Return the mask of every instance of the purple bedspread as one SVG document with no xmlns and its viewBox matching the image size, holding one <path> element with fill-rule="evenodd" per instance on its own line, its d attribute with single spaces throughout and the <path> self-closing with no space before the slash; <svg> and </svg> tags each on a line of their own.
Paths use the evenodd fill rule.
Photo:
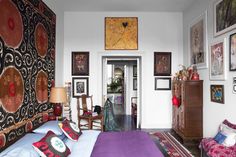
<svg viewBox="0 0 236 157">
<path fill-rule="evenodd" d="M 127 131 L 125 132 L 104 132 L 99 135 L 94 147 L 92 153 L 91 157 L 164 157 L 162 153 L 151 139 L 147 133 L 142 131 Z"/>
</svg>

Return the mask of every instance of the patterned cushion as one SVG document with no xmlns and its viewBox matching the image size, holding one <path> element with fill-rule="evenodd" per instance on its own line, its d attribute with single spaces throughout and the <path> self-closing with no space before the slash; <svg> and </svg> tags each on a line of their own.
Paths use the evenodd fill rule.
<svg viewBox="0 0 236 157">
<path fill-rule="evenodd" d="M 70 139 L 74 141 L 77 141 L 79 137 L 82 133 L 78 127 L 74 123 L 69 121 L 70 120 L 65 119 L 63 122 L 59 123 L 59 126 L 62 130 L 65 135 Z"/>
<path fill-rule="evenodd" d="M 230 122 L 226 119 L 223 121 L 223 125 L 224 124 L 228 126 L 233 129 L 236 129 L 236 124 L 234 124 Z"/>
<path fill-rule="evenodd" d="M 38 152 L 41 157 L 66 157 L 71 153 L 69 149 L 60 138 L 57 137 L 52 131 L 48 131 L 48 132 L 40 141 L 33 143 L 33 145 L 34 149 Z"/>
<path fill-rule="evenodd" d="M 217 143 L 222 144 L 226 138 L 226 135 L 225 135 L 220 132 L 218 132 L 216 136 L 215 135 L 214 139 Z"/>
</svg>

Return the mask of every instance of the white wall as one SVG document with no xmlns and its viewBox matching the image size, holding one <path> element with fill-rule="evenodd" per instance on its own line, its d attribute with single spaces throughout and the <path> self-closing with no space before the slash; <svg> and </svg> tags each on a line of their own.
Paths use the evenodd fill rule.
<svg viewBox="0 0 236 157">
<path fill-rule="evenodd" d="M 203 122 L 203 133 L 204 137 L 209 136 L 214 136 L 216 133 L 219 125 L 225 118 L 232 122 L 236 124 L 236 118 L 235 114 L 236 108 L 235 101 L 236 103 L 236 95 L 232 93 L 232 76 L 236 76 L 236 72 L 229 72 L 229 50 L 228 46 L 229 42 L 229 35 L 236 31 L 234 30 L 225 34 L 215 37 L 213 35 L 213 0 L 197 0 L 188 9 L 183 12 L 183 25 L 184 33 L 183 31 L 184 37 L 184 61 L 185 65 L 189 65 L 189 51 L 188 47 L 189 41 L 189 26 L 191 22 L 205 12 L 203 11 L 207 10 L 208 15 L 207 19 L 208 39 L 208 54 L 210 54 L 209 47 L 211 43 L 215 41 L 220 39 L 227 38 L 226 59 L 226 74 L 227 78 L 226 81 L 210 81 L 209 76 L 209 67 L 206 69 L 199 70 L 200 75 L 200 79 L 204 80 L 204 91 Z M 214 103 L 210 101 L 210 84 L 223 84 L 225 93 L 225 104 Z"/>
<path fill-rule="evenodd" d="M 93 96 L 95 105 L 102 103 L 102 61 L 101 56 L 112 55 L 136 55 L 142 57 L 142 94 L 142 128 L 171 128 L 171 117 L 172 113 L 171 96 L 171 91 L 154 91 L 153 61 L 154 59 L 153 51 L 168 52 L 172 52 L 172 74 L 178 70 L 178 66 L 183 60 L 182 47 L 183 43 L 182 33 L 183 35 L 182 20 L 182 13 L 168 13 L 162 12 L 158 13 L 130 12 L 65 12 L 64 17 L 64 74 L 63 81 L 72 81 L 71 70 L 71 51 L 90 51 L 90 65 L 89 88 L 89 94 Z M 138 17 L 138 27 L 139 31 L 138 35 L 139 43 L 139 50 L 135 51 L 104 51 L 104 18 L 109 16 Z M 72 99 L 72 112 L 73 120 L 77 121 L 76 110 L 76 100 Z"/>
<path fill-rule="evenodd" d="M 46 5 L 56 14 L 56 53 L 56 57 L 55 62 L 56 60 L 55 67 L 55 86 L 64 86 L 63 75 L 64 70 L 63 69 L 63 59 L 64 41 L 64 13 L 61 9 L 60 6 L 55 2 L 57 1 L 49 0 L 43 0 Z"/>
</svg>

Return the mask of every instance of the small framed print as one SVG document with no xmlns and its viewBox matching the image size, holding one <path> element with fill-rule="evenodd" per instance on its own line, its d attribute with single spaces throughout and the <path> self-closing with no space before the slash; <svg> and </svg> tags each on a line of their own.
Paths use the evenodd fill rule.
<svg viewBox="0 0 236 157">
<path fill-rule="evenodd" d="M 89 91 L 87 90 L 89 90 L 88 77 L 83 77 L 85 78 L 72 78 L 73 93 L 73 97 L 77 97 L 86 94 L 84 95 L 89 95 Z"/>
<path fill-rule="evenodd" d="M 232 34 L 230 36 L 229 46 L 230 44 L 229 53 L 230 51 L 229 57 L 230 55 L 229 62 L 229 67 L 230 69 L 228 70 L 232 71 L 236 71 L 236 33 Z"/>
<path fill-rule="evenodd" d="M 234 85 L 233 86 L 233 93 L 236 94 L 236 84 Z"/>
<path fill-rule="evenodd" d="M 133 90 L 137 90 L 137 78 L 133 78 Z"/>
<path fill-rule="evenodd" d="M 212 44 L 210 48 L 210 80 L 225 80 L 226 78 L 225 71 L 226 73 L 225 66 L 225 39 L 219 41 L 212 43 Z"/>
<path fill-rule="evenodd" d="M 133 77 L 137 77 L 137 65 L 133 65 Z"/>
<path fill-rule="evenodd" d="M 77 75 L 75 76 L 82 75 L 89 75 L 89 52 L 72 52 L 72 74 L 73 76 Z"/>
<path fill-rule="evenodd" d="M 224 85 L 212 85 L 210 86 L 211 100 L 213 102 L 220 103 L 224 104 Z"/>
<path fill-rule="evenodd" d="M 236 94 L 236 77 L 233 77 L 233 93 Z"/>
<path fill-rule="evenodd" d="M 155 78 L 155 90 L 171 90 L 171 78 Z"/>
<path fill-rule="evenodd" d="M 154 76 L 170 76 L 171 74 L 171 52 L 154 52 Z"/>
</svg>

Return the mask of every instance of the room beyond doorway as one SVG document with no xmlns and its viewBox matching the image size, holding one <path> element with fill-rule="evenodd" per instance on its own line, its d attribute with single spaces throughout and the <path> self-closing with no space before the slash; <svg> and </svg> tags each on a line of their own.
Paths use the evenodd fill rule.
<svg viewBox="0 0 236 157">
<path fill-rule="evenodd" d="M 109 57 L 105 56 L 107 57 L 103 57 L 103 95 L 105 99 L 110 99 L 110 100 L 113 104 L 113 111 L 116 116 L 125 115 L 132 116 L 130 117 L 135 118 L 137 128 L 141 127 L 140 126 L 140 116 L 141 118 L 140 112 L 141 108 L 139 104 L 140 102 L 140 83 L 140 71 L 141 57 Z"/>
</svg>

